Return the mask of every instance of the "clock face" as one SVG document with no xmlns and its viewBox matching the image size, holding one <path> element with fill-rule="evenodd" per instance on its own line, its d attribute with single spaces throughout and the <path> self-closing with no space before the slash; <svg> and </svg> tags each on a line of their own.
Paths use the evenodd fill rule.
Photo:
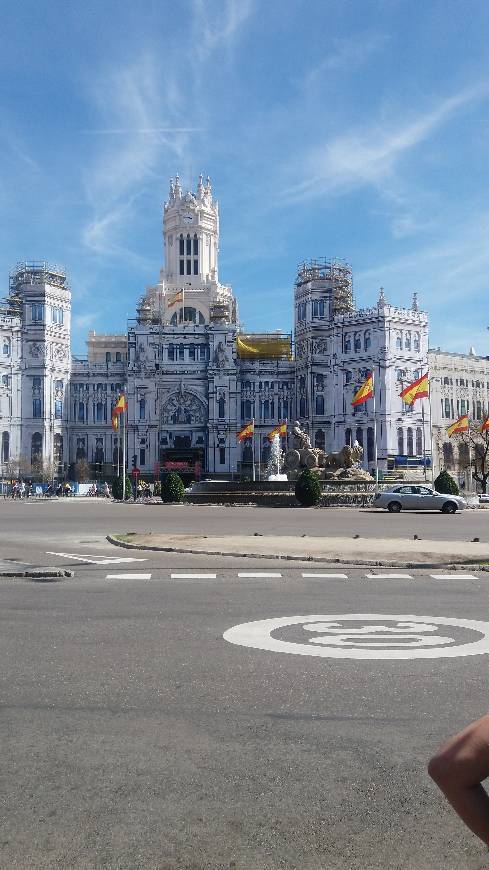
<svg viewBox="0 0 489 870">
<path fill-rule="evenodd" d="M 193 219 L 193 215 L 188 213 L 183 215 L 183 222 L 184 220 L 187 224 L 188 223 L 192 222 Z"/>
</svg>

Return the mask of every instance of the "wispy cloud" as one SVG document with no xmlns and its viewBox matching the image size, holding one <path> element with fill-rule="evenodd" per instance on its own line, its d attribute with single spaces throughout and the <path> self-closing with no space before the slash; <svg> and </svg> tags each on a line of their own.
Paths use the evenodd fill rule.
<svg viewBox="0 0 489 870">
<path fill-rule="evenodd" d="M 85 176 L 85 188 L 93 213 L 82 232 L 83 243 L 94 253 L 135 259 L 129 250 L 118 242 L 118 232 L 122 223 L 128 224 L 138 197 L 144 193 L 146 185 L 154 178 L 163 157 L 182 158 L 191 132 L 196 130 L 182 124 L 186 103 L 172 73 L 163 72 L 159 63 L 148 55 L 126 67 L 120 67 L 107 72 L 92 85 L 91 96 L 96 112 L 105 124 L 87 131 L 99 134 L 104 144 L 95 151 L 93 162 Z M 154 123 L 164 118 L 163 124 Z"/>
<path fill-rule="evenodd" d="M 194 18 L 196 22 L 196 51 L 201 59 L 206 58 L 217 46 L 225 44 L 229 46 L 240 29 L 250 16 L 253 8 L 252 0 L 225 0 L 216 4 L 202 0 L 193 0 Z"/>
<path fill-rule="evenodd" d="M 305 78 L 306 87 L 312 85 L 319 80 L 326 74 L 335 72 L 348 73 L 356 71 L 371 59 L 388 41 L 388 34 L 380 33 L 362 32 L 349 37 L 334 37 L 328 45 L 325 57 L 308 71 Z"/>
<path fill-rule="evenodd" d="M 485 99 L 489 96 L 489 82 L 484 82 L 474 87 L 465 89 L 440 101 L 433 109 L 397 126 L 378 123 L 366 129 L 331 139 L 312 149 L 299 162 L 306 167 L 306 177 L 298 183 L 290 186 L 284 191 L 284 199 L 291 201 L 309 200 L 325 194 L 343 193 L 367 185 L 383 188 L 392 177 L 398 161 L 411 150 L 431 137 L 442 125 L 447 123 L 458 113 L 472 104 Z"/>
</svg>

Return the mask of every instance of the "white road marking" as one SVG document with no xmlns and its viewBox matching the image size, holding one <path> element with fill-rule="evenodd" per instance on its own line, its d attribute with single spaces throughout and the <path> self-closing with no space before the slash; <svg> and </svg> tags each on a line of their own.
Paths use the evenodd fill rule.
<svg viewBox="0 0 489 870">
<path fill-rule="evenodd" d="M 141 580 L 150 580 L 152 576 L 151 573 L 123 573 L 119 574 L 107 574 L 105 579 L 112 579 Z"/>
<path fill-rule="evenodd" d="M 216 579 L 216 573 L 171 573 L 170 575 L 171 579 Z"/>
<path fill-rule="evenodd" d="M 226 631 L 223 636 L 225 640 L 233 644 L 262 650 L 307 656 L 362 660 L 377 659 L 397 660 L 445 658 L 489 654 L 489 622 L 462 619 L 424 616 L 381 614 L 357 614 L 353 613 L 280 617 L 236 625 Z M 301 641 L 296 629 L 316 633 L 315 637 Z M 299 641 L 286 639 L 287 628 L 292 628 Z M 452 630 L 454 637 L 441 634 L 441 629 Z M 280 630 L 280 638 L 273 635 Z"/>
<path fill-rule="evenodd" d="M 368 573 L 365 575 L 367 579 L 413 579 L 412 575 L 404 573 Z"/>
<path fill-rule="evenodd" d="M 238 572 L 238 577 L 245 578 L 281 578 L 282 574 L 279 572 Z"/>
<path fill-rule="evenodd" d="M 106 556 L 101 558 L 88 554 L 72 554 L 68 553 L 47 551 L 47 555 L 56 555 L 65 558 L 88 563 L 102 565 L 109 564 L 114 564 L 147 561 L 147 558 Z"/>
<path fill-rule="evenodd" d="M 476 575 L 466 574 L 430 574 L 431 578 L 437 580 L 475 580 L 479 579 Z"/>
<path fill-rule="evenodd" d="M 302 575 L 303 578 L 313 578 L 336 579 L 344 579 L 344 580 L 348 579 L 348 575 L 340 573 L 313 573 L 303 572 Z"/>
</svg>

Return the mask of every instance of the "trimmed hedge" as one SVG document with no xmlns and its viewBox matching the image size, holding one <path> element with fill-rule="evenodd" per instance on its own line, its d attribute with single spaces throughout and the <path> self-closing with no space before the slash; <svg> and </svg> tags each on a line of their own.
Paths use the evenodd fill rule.
<svg viewBox="0 0 489 870">
<path fill-rule="evenodd" d="M 174 472 L 170 472 L 161 482 L 161 497 L 162 501 L 167 503 L 174 502 L 183 502 L 185 493 L 184 483 L 178 473 Z"/>
<path fill-rule="evenodd" d="M 320 480 L 316 474 L 307 468 L 300 474 L 295 486 L 295 494 L 298 501 L 304 506 L 313 506 L 318 504 L 322 495 L 322 485 Z"/>
<path fill-rule="evenodd" d="M 444 469 L 440 473 L 434 482 L 434 487 L 436 491 L 444 494 L 457 495 L 459 494 L 459 487 L 448 471 Z"/>
<path fill-rule="evenodd" d="M 118 500 L 122 500 L 122 490 L 123 480 L 122 475 L 113 481 L 112 486 L 112 492 L 114 499 Z M 130 477 L 126 474 L 125 481 L 125 498 L 126 500 L 132 497 L 133 494 L 131 481 Z"/>
</svg>

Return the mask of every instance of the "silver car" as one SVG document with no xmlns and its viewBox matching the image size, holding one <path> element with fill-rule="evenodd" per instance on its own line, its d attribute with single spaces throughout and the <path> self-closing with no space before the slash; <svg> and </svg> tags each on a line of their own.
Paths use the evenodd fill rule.
<svg viewBox="0 0 489 870">
<path fill-rule="evenodd" d="M 439 510 L 444 513 L 451 514 L 467 507 L 467 503 L 463 497 L 439 493 L 428 486 L 422 485 L 399 485 L 375 494 L 373 506 L 377 508 L 385 508 L 391 512 L 399 512 L 404 509 L 411 510 Z"/>
</svg>

